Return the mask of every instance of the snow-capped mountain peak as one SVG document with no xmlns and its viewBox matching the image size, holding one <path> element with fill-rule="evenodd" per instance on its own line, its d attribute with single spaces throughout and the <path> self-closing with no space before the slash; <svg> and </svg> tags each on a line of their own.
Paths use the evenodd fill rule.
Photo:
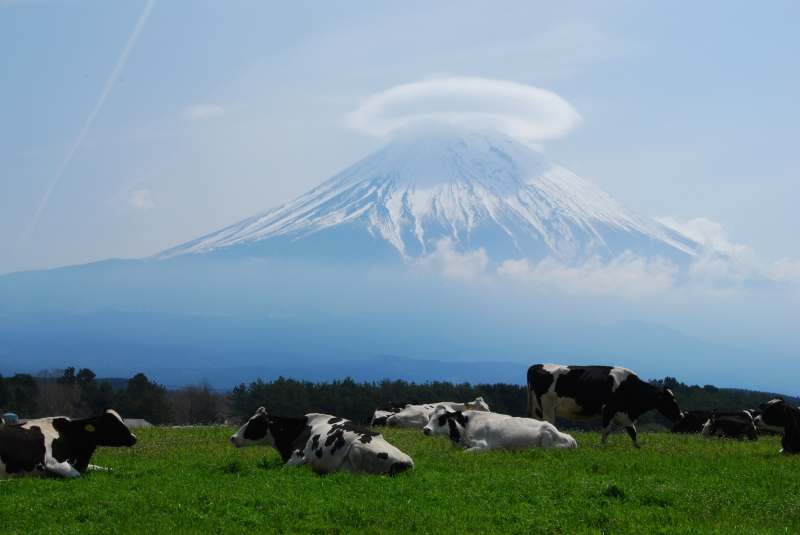
<svg viewBox="0 0 800 535">
<path fill-rule="evenodd" d="M 462 250 L 484 248 L 494 261 L 524 257 L 536 259 L 552 256 L 570 265 L 595 255 L 610 259 L 628 250 L 638 254 L 688 258 L 696 254 L 697 243 L 667 227 L 634 212 L 593 185 L 570 172 L 547 161 L 540 153 L 496 131 L 433 129 L 401 135 L 314 189 L 284 204 L 199 239 L 155 255 L 159 260 L 189 253 L 203 253 L 259 242 L 266 245 L 277 237 L 297 245 L 322 232 L 335 249 L 336 233 L 346 229 L 363 235 L 365 244 L 387 242 L 405 259 L 414 259 L 429 253 L 440 239 L 448 237 Z"/>
</svg>

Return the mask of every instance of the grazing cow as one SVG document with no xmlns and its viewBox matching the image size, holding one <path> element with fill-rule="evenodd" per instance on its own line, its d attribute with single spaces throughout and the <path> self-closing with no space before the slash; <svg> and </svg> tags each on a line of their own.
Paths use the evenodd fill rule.
<svg viewBox="0 0 800 535">
<path fill-rule="evenodd" d="M 329 415 L 311 413 L 303 417 L 284 417 L 268 414 L 262 406 L 239 431 L 230 438 L 235 447 L 260 446 L 272 446 L 278 451 L 286 466 L 307 464 L 319 475 L 338 471 L 373 474 L 395 474 L 413 468 L 413 462 L 411 458 L 384 440 L 381 434 L 373 432 L 350 421 Z"/>
<path fill-rule="evenodd" d="M 0 429 L 0 475 L 6 478 L 31 476 L 42 477 L 77 477 L 89 468 L 97 468 L 88 464 L 97 446 L 130 447 L 137 443 L 137 438 L 125 425 L 121 417 L 114 410 L 106 409 L 103 413 L 95 417 L 73 420 L 63 417 L 55 417 L 31 420 L 23 424 L 12 425 Z"/>
<path fill-rule="evenodd" d="M 800 453 L 800 430 L 798 430 L 798 422 L 800 422 L 800 409 L 792 407 L 780 396 L 768 402 L 760 405 L 761 414 L 755 418 L 754 423 L 758 428 L 773 429 L 784 433 L 781 441 L 782 447 L 780 453 L 795 454 Z"/>
<path fill-rule="evenodd" d="M 634 372 L 621 367 L 599 366 L 566 366 L 551 364 L 537 364 L 529 368 L 527 376 L 528 392 L 527 416 L 554 424 L 557 415 L 573 420 L 589 420 L 602 417 L 602 443 L 605 444 L 610 433 L 612 422 L 618 426 L 624 426 L 633 441 L 635 447 L 640 448 L 634 423 L 640 415 L 654 408 L 672 422 L 679 422 L 683 416 L 671 391 L 642 381 Z"/>
<path fill-rule="evenodd" d="M 474 402 L 468 403 L 440 402 L 440 403 L 421 405 L 408 405 L 400 412 L 391 416 L 387 419 L 387 426 L 392 427 L 423 428 L 429 421 L 431 415 L 439 405 L 444 405 L 449 409 L 455 411 L 475 410 L 489 412 L 489 406 L 484 401 L 482 397 L 478 397 Z"/>
<path fill-rule="evenodd" d="M 702 433 L 704 425 L 708 420 L 713 411 L 705 410 L 682 411 L 682 419 L 671 428 L 671 433 L 681 433 L 685 434 Z"/>
<path fill-rule="evenodd" d="M 400 413 L 408 404 L 416 405 L 420 403 L 415 399 L 408 403 L 404 403 L 386 402 L 378 407 L 364 419 L 364 425 L 372 427 L 379 426 L 387 426 L 387 418 L 393 414 Z"/>
<path fill-rule="evenodd" d="M 730 412 L 723 412 L 715 409 L 703 427 L 702 436 L 708 438 L 713 436 L 720 437 L 739 439 L 746 437 L 752 441 L 757 441 L 757 434 L 752 415 L 750 411 Z"/>
<path fill-rule="evenodd" d="M 573 437 L 558 431 L 554 425 L 545 422 L 482 411 L 454 411 L 443 405 L 439 405 L 432 414 L 429 422 L 423 429 L 424 434 L 428 436 L 446 434 L 453 442 L 467 447 L 467 452 L 477 452 L 495 449 L 520 450 L 534 448 L 548 449 L 552 448 L 561 449 L 577 448 L 577 444 Z"/>
</svg>

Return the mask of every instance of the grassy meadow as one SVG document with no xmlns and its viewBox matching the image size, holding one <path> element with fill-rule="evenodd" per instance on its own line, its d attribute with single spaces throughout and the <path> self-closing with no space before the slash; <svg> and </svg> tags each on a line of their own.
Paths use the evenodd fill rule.
<svg viewBox="0 0 800 535">
<path fill-rule="evenodd" d="M 779 456 L 779 437 L 761 437 L 757 443 L 653 433 L 640 435 L 642 450 L 635 450 L 626 434 L 611 435 L 608 446 L 601 446 L 599 433 L 573 433 L 580 448 L 566 452 L 557 451 L 493 452 L 471 455 L 454 448 L 444 437 L 425 437 L 420 430 L 385 430 L 386 439 L 413 457 L 416 469 L 396 477 L 337 474 L 321 477 L 304 467 L 284 468 L 276 451 L 270 448 L 234 449 L 228 440 L 233 428 L 201 427 L 193 428 L 151 428 L 134 430 L 141 441 L 132 448 L 100 448 L 93 459 L 94 464 L 111 467 L 114 471 L 95 471 L 75 480 L 22 479 L 0 482 L 3 533 L 257 533 L 280 532 L 315 533 L 500 533 L 570 534 L 631 533 L 639 534 L 728 533 L 800 533 L 800 456 Z"/>
</svg>

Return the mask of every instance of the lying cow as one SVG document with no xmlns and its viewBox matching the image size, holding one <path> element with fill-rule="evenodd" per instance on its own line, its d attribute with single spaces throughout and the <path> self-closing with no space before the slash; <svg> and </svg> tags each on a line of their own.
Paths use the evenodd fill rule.
<svg viewBox="0 0 800 535">
<path fill-rule="evenodd" d="M 268 414 L 262 406 L 239 431 L 230 438 L 235 447 L 260 446 L 272 446 L 278 451 L 286 466 L 307 464 L 319 475 L 338 471 L 373 474 L 395 474 L 413 468 L 413 462 L 411 458 L 384 440 L 381 435 L 344 419 L 328 415 L 311 413 L 303 417 L 284 417 Z"/>
<path fill-rule="evenodd" d="M 558 431 L 554 425 L 545 422 L 482 411 L 454 411 L 443 405 L 439 405 L 432 414 L 429 423 L 422 429 L 426 436 L 441 435 L 448 435 L 452 442 L 468 447 L 467 452 L 477 452 L 495 449 L 519 450 L 534 448 L 548 449 L 552 448 L 561 449 L 577 448 L 577 444 L 573 437 Z"/>
<path fill-rule="evenodd" d="M 755 426 L 761 429 L 773 429 L 782 432 L 783 436 L 781 441 L 782 447 L 780 453 L 795 454 L 800 453 L 800 432 L 798 429 L 798 422 L 800 422 L 800 409 L 792 407 L 780 396 L 768 402 L 760 405 L 761 413 L 754 420 Z"/>
<path fill-rule="evenodd" d="M 682 414 L 671 391 L 642 381 L 634 372 L 621 367 L 599 366 L 566 366 L 551 364 L 537 364 L 529 368 L 527 376 L 528 392 L 527 416 L 554 424 L 556 416 L 581 421 L 602 417 L 602 444 L 606 443 L 612 424 L 625 427 L 635 446 L 640 448 L 634 423 L 642 413 L 655 409 L 674 423 L 682 420 Z"/>
<path fill-rule="evenodd" d="M 131 433 L 119 415 L 114 410 L 106 409 L 103 413 L 95 417 L 73 420 L 63 417 L 56 417 L 30 420 L 24 424 L 7 426 L 0 430 L 0 475 L 6 478 L 31 476 L 42 477 L 78 477 L 89 468 L 97 468 L 88 464 L 97 446 L 130 447 L 136 444 L 138 438 Z"/>
<path fill-rule="evenodd" d="M 422 428 L 428 424 L 431 415 L 439 405 L 444 405 L 449 409 L 455 411 L 475 410 L 489 412 L 489 406 L 484 401 L 482 397 L 478 397 L 474 402 L 470 403 L 440 402 L 440 403 L 421 405 L 407 405 L 404 410 L 387 418 L 387 425 L 391 427 Z"/>
<path fill-rule="evenodd" d="M 404 408 L 410 404 L 417 406 L 418 402 L 415 398 L 411 403 L 397 402 L 388 402 L 381 405 L 366 417 L 363 425 L 372 427 L 379 426 L 386 426 L 388 417 L 394 414 L 401 412 Z"/>
<path fill-rule="evenodd" d="M 712 411 L 706 410 L 695 410 L 682 412 L 682 419 L 671 428 L 671 433 L 678 433 L 687 434 L 702 433 L 705 424 L 711 415 Z"/>
<path fill-rule="evenodd" d="M 738 439 L 742 439 L 746 437 L 752 441 L 756 441 L 758 437 L 751 412 L 747 411 L 733 412 L 723 412 L 715 409 L 710 416 L 703 428 L 702 437 L 707 438 L 714 436 L 719 437 Z"/>
</svg>

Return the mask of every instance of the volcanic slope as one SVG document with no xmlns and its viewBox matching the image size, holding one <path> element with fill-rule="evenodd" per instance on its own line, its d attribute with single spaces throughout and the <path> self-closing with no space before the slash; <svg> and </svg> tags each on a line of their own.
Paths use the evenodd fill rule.
<svg viewBox="0 0 800 535">
<path fill-rule="evenodd" d="M 437 129 L 400 136 L 312 190 L 284 204 L 193 241 L 155 255 L 150 259 L 167 259 L 182 255 L 225 251 L 253 255 L 329 257 L 326 259 L 365 257 L 379 251 L 383 256 L 412 261 L 434 251 L 445 238 L 460 252 L 483 248 L 493 262 L 524 258 L 535 260 L 551 257 L 572 266 L 596 255 L 607 261 L 628 251 L 643 256 L 661 255 L 683 265 L 696 256 L 699 245 L 687 237 L 624 206 L 598 188 L 565 169 L 547 161 L 540 153 L 496 131 Z"/>
</svg>

